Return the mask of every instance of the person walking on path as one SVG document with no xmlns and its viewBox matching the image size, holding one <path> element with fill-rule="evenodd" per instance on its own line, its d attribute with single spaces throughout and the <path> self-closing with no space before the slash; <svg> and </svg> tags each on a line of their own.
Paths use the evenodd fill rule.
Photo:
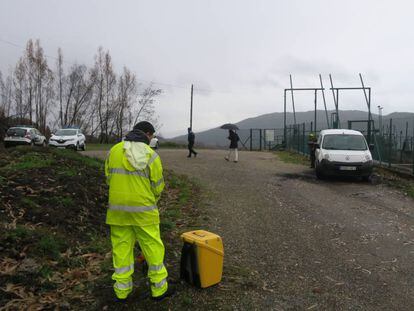
<svg viewBox="0 0 414 311">
<path fill-rule="evenodd" d="M 106 217 L 106 223 L 110 226 L 114 271 L 112 278 L 115 282 L 113 287 L 118 301 L 125 301 L 133 289 L 133 282 L 132 277 L 134 270 L 134 246 L 137 239 L 148 265 L 148 274 L 151 284 L 151 292 L 153 299 L 160 300 L 173 294 L 174 289 L 166 283 L 168 274 L 163 262 L 165 250 L 161 239 L 159 225 L 160 221 L 157 204 L 164 187 L 163 170 L 160 158 L 156 152 L 149 147 L 149 143 L 155 131 L 153 125 L 145 120 L 135 125 L 132 131 L 127 134 L 125 140 L 112 147 L 105 162 L 105 173 L 109 190 L 109 204 Z"/>
<path fill-rule="evenodd" d="M 187 157 L 189 157 L 190 158 L 193 153 L 195 158 L 196 157 L 198 152 L 194 151 L 193 147 L 195 142 L 195 134 L 193 133 L 191 128 L 188 128 L 188 147 L 189 153 Z"/>
<path fill-rule="evenodd" d="M 231 156 L 234 152 L 234 162 L 237 163 L 238 161 L 238 142 L 240 139 L 237 133 L 233 130 L 229 130 L 229 134 L 228 138 L 230 141 L 229 152 L 227 156 L 226 155 L 225 160 L 230 161 Z"/>
</svg>

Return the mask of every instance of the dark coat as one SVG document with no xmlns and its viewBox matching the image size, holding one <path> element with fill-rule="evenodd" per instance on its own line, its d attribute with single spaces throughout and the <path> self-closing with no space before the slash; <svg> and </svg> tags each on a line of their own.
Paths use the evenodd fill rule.
<svg viewBox="0 0 414 311">
<path fill-rule="evenodd" d="M 149 144 L 149 140 L 145 133 L 143 131 L 136 129 L 134 129 L 126 135 L 125 140 L 126 141 L 138 142 L 142 142 L 148 145 Z"/>
<path fill-rule="evenodd" d="M 238 142 L 240 139 L 238 135 L 238 134 L 233 131 L 230 131 L 230 133 L 228 139 L 230 140 L 230 144 L 229 148 L 231 149 L 235 149 L 238 148 Z"/>
<path fill-rule="evenodd" d="M 195 140 L 195 135 L 192 131 L 188 133 L 188 143 L 192 145 L 194 144 Z"/>
</svg>

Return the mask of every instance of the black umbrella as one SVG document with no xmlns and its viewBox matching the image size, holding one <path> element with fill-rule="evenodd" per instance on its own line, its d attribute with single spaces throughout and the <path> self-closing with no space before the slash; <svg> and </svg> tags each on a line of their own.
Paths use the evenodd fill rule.
<svg viewBox="0 0 414 311">
<path fill-rule="evenodd" d="M 221 129 L 232 130 L 239 130 L 238 126 L 234 124 L 228 123 L 225 124 L 220 127 Z"/>
</svg>

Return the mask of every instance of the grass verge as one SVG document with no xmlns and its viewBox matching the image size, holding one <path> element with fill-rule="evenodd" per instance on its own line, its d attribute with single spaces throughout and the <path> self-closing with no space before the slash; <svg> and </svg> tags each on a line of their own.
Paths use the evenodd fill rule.
<svg viewBox="0 0 414 311">
<path fill-rule="evenodd" d="M 303 155 L 296 153 L 288 151 L 277 151 L 276 154 L 280 160 L 286 163 L 294 164 L 305 165 L 309 166 L 310 162 L 309 158 Z"/>
<path fill-rule="evenodd" d="M 113 310 L 118 308 L 113 303 L 112 261 L 109 228 L 105 224 L 107 189 L 101 160 L 85 157 L 71 150 L 62 150 L 43 148 L 20 148 L 6 149 L 0 153 L 0 216 L 0 305 L 8 309 L 64 309 L 93 310 L 105 308 Z M 200 211 L 196 208 L 199 189 L 193 181 L 184 176 L 179 176 L 166 169 L 165 176 L 166 186 L 159 203 L 161 235 L 166 249 L 166 262 L 170 277 L 179 279 L 179 267 L 181 244 L 179 236 L 198 221 Z M 177 309 L 189 302 L 184 293 L 176 299 L 156 304 L 149 299 L 139 299 L 133 304 L 132 309 L 168 309 L 172 306 Z M 139 288 L 148 287 L 147 280 L 141 275 L 141 267 L 137 266 L 135 276 Z"/>
</svg>

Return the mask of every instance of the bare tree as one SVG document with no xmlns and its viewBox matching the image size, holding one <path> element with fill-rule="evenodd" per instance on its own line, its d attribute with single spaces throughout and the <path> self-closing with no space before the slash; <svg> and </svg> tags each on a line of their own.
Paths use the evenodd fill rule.
<svg viewBox="0 0 414 311">
<path fill-rule="evenodd" d="M 72 66 L 68 75 L 64 81 L 64 91 L 62 97 L 65 100 L 62 104 L 62 125 L 76 125 L 82 127 L 84 127 L 86 119 L 86 114 L 89 107 L 88 107 L 92 97 L 92 91 L 94 84 L 94 79 L 91 72 L 88 75 L 88 70 L 86 66 L 82 65 L 75 65 Z"/>
<path fill-rule="evenodd" d="M 13 84 L 15 92 L 14 93 L 15 111 L 14 111 L 16 116 L 21 120 L 22 120 L 26 117 L 27 111 L 23 98 L 25 89 L 25 79 L 26 71 L 23 59 L 22 57 L 18 62 L 15 68 L 13 78 Z"/>
<path fill-rule="evenodd" d="M 128 69 L 124 66 L 123 73 L 119 79 L 117 96 L 116 103 L 116 116 L 115 121 L 116 127 L 116 131 L 115 135 L 119 138 L 123 138 L 124 128 L 130 117 L 131 112 L 131 108 L 134 103 L 136 97 L 136 93 L 137 87 L 135 75 Z"/>
<path fill-rule="evenodd" d="M 140 120 L 146 119 L 156 123 L 155 99 L 162 91 L 149 86 L 140 91 L 136 79 L 135 74 L 125 67 L 120 75 L 116 74 L 110 53 L 101 47 L 97 51 L 94 64 L 91 68 L 76 64 L 68 69 L 64 69 L 63 52 L 59 47 L 55 72 L 50 69 L 39 40 L 33 41 L 29 40 L 23 55 L 7 78 L 0 74 L 0 114 L 5 115 L 15 114 L 20 121 L 36 123 L 41 130 L 45 131 L 50 123 L 61 127 L 65 125 L 77 125 L 83 128 L 86 133 L 99 137 L 100 142 L 108 142 L 110 138 L 121 138 L 127 129 Z"/>
<path fill-rule="evenodd" d="M 51 77 L 50 73 L 50 69 L 48 67 L 46 59 L 44 56 L 43 48 L 40 45 L 40 41 L 36 39 L 35 47 L 34 64 L 35 72 L 34 70 L 35 82 L 35 108 L 36 122 L 44 131 L 46 123 L 47 116 L 43 113 L 49 109 L 45 106 L 46 104 L 45 97 L 43 92 L 45 86 L 48 82 L 47 80 Z"/>
<path fill-rule="evenodd" d="M 94 104 L 97 117 L 97 125 L 94 131 L 99 128 L 100 132 L 99 131 L 100 142 L 109 142 L 110 128 L 109 129 L 110 122 L 115 113 L 115 96 L 116 76 L 113 67 L 111 57 L 108 51 L 106 52 L 100 47 L 96 56 L 95 57 L 95 63 L 92 71 L 95 78 L 94 89 Z"/>
<path fill-rule="evenodd" d="M 157 122 L 157 118 L 155 108 L 155 97 L 159 96 L 163 91 L 160 89 L 154 89 L 151 84 L 143 90 L 140 94 L 140 96 L 138 100 L 138 104 L 133 113 L 134 119 L 131 118 L 130 121 L 134 120 L 132 124 L 136 124 L 140 120 L 149 120 L 156 124 Z"/>
<path fill-rule="evenodd" d="M 59 98 L 59 123 L 62 128 L 64 124 L 63 119 L 63 81 L 64 77 L 63 62 L 63 54 L 61 48 L 58 48 L 57 69 L 57 91 Z"/>
<path fill-rule="evenodd" d="M 10 104 L 11 106 L 10 99 L 10 95 L 9 97 L 11 90 L 10 79 L 8 78 L 7 77 L 5 81 L 3 78 L 2 72 L 0 70 L 0 116 L 7 117 L 9 116 L 10 112 Z"/>
<path fill-rule="evenodd" d="M 5 81 L 4 83 L 3 98 L 3 102 L 5 114 L 6 117 L 10 117 L 12 114 L 13 91 L 13 86 L 12 77 L 10 76 L 8 76 Z"/>
<path fill-rule="evenodd" d="M 25 83 L 25 87 L 22 91 L 23 98 L 26 98 L 25 108 L 28 112 L 28 116 L 32 124 L 33 120 L 33 103 L 35 95 L 35 88 L 34 84 L 35 76 L 35 61 L 34 48 L 33 41 L 30 39 L 27 43 L 25 53 L 22 59 L 22 63 L 25 68 L 25 77 L 24 75 Z"/>
</svg>

